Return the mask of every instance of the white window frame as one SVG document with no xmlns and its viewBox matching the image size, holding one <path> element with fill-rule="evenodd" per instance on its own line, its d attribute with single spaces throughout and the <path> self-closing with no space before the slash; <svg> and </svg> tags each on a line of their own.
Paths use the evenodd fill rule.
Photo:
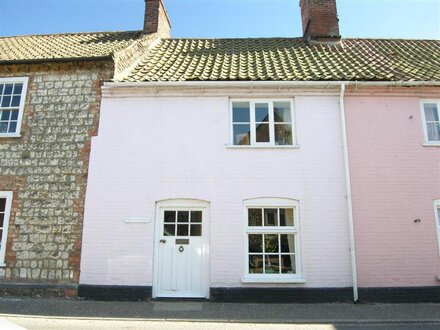
<svg viewBox="0 0 440 330">
<path fill-rule="evenodd" d="M 10 219 L 12 202 L 13 196 L 13 192 L 11 191 L 0 191 L 0 198 L 6 198 L 5 216 L 4 218 L 3 227 L 3 231 L 1 240 L 0 255 L 0 267 L 6 266 L 5 265 L 5 260 L 6 246 L 8 234 L 9 221 Z"/>
<path fill-rule="evenodd" d="M 296 131 L 296 125 L 294 105 L 294 99 L 290 98 L 270 99 L 255 99 L 235 98 L 229 99 L 229 143 L 227 146 L 231 148 L 297 148 Z M 274 113 L 273 106 L 274 102 L 289 102 L 290 104 L 292 137 L 292 144 L 288 145 L 275 145 L 275 138 Z M 234 145 L 233 124 L 234 126 L 233 118 L 233 102 L 250 102 L 250 145 Z M 255 131 L 256 127 L 255 114 L 255 103 L 269 103 L 269 136 L 270 142 L 256 142 L 256 136 Z"/>
<path fill-rule="evenodd" d="M 425 115 L 424 104 L 429 103 L 435 103 L 437 106 L 437 110 L 439 118 L 440 120 L 440 100 L 438 99 L 421 99 L 420 102 L 421 115 L 423 127 L 424 137 L 424 146 L 440 146 L 440 141 L 429 141 L 427 129 L 427 124 Z"/>
<path fill-rule="evenodd" d="M 439 213 L 440 207 L 440 199 L 436 199 L 438 200 L 434 200 L 434 216 L 436 223 L 437 235 L 439 247 L 439 256 L 440 254 L 440 217 Z M 440 279 L 440 274 L 439 276 L 439 281 Z"/>
<path fill-rule="evenodd" d="M 23 87 L 19 106 L 19 112 L 17 122 L 17 128 L 16 132 L 12 133 L 0 133 L 0 138 L 21 137 L 20 131 L 21 132 L 22 121 L 27 92 L 29 78 L 27 77 L 12 77 L 10 78 L 0 78 L 0 84 L 17 83 L 22 83 Z"/>
<path fill-rule="evenodd" d="M 302 276 L 300 244 L 300 218 L 299 201 L 293 199 L 283 198 L 255 198 L 253 199 L 248 199 L 243 201 L 244 211 L 243 217 L 244 219 L 244 240 L 245 244 L 244 249 L 244 268 L 243 275 L 241 279 L 242 283 L 305 283 L 305 280 Z M 295 264 L 296 274 L 253 274 L 249 273 L 249 247 L 248 235 L 253 233 L 262 234 L 281 234 L 286 233 L 291 234 L 295 234 Z M 248 208 L 294 208 L 294 227 L 252 227 L 248 226 Z"/>
</svg>

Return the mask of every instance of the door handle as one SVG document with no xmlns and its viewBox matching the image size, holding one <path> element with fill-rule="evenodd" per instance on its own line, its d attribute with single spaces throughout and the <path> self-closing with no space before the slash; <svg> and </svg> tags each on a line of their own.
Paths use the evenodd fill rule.
<svg viewBox="0 0 440 330">
<path fill-rule="evenodd" d="M 158 242 L 162 243 L 166 243 L 166 240 L 164 239 L 162 239 Z"/>
</svg>

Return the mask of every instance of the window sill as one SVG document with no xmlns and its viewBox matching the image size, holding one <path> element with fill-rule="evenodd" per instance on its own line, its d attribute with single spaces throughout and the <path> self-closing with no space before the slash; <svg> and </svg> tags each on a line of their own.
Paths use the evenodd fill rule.
<svg viewBox="0 0 440 330">
<path fill-rule="evenodd" d="M 6 267 L 6 263 L 0 263 L 0 267 Z"/>
<path fill-rule="evenodd" d="M 440 147 L 440 141 L 438 142 L 424 143 L 423 146 L 426 147 Z"/>
<path fill-rule="evenodd" d="M 251 276 L 247 275 L 249 276 L 244 276 L 241 278 L 241 282 L 244 283 L 291 283 L 302 284 L 306 282 L 307 281 L 303 278 L 286 276 L 288 277 L 279 277 L 273 276 L 275 277 L 255 276 Z"/>
<path fill-rule="evenodd" d="M 278 145 L 280 146 L 274 145 L 264 145 L 260 146 L 256 145 L 231 145 L 227 144 L 224 146 L 228 149 L 298 149 L 301 147 L 298 145 Z"/>
<path fill-rule="evenodd" d="M 0 138 L 20 138 L 21 136 L 21 134 L 13 133 L 15 134 L 0 134 Z"/>
</svg>

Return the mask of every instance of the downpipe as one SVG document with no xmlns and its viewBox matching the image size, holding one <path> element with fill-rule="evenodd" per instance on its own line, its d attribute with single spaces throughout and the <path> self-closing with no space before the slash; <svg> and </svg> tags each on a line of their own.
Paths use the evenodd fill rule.
<svg viewBox="0 0 440 330">
<path fill-rule="evenodd" d="M 352 274 L 353 296 L 353 300 L 355 303 L 358 302 L 358 289 L 357 276 L 356 257 L 355 246 L 354 229 L 353 218 L 352 201 L 351 186 L 350 175 L 349 160 L 347 138 L 346 123 L 344 102 L 345 90 L 346 85 L 343 82 L 340 86 L 340 96 L 339 100 L 340 108 L 340 113 L 342 130 L 343 150 L 344 158 L 345 180 L 347 199 L 348 218 L 349 230 L 350 250 L 351 262 Z"/>
</svg>

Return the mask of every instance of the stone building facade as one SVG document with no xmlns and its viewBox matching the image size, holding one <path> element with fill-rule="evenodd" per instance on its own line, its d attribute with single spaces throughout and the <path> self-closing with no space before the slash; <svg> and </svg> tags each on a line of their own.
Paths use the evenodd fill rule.
<svg viewBox="0 0 440 330">
<path fill-rule="evenodd" d="M 23 65 L 8 65 L 0 67 L 0 77 L 23 76 L 29 77 L 28 89 L 24 108 L 21 137 L 2 138 L 0 145 L 0 164 L 1 170 L 0 191 L 14 191 L 5 259 L 6 266 L 0 269 L 0 278 L 9 281 L 53 282 L 59 284 L 72 284 L 78 281 L 84 199 L 87 177 L 88 159 L 91 135 L 95 135 L 98 127 L 101 81 L 111 79 L 113 72 L 112 62 L 106 61 L 88 61 L 86 62 L 50 63 Z"/>
<path fill-rule="evenodd" d="M 146 0 L 146 10 L 160 10 L 150 28 L 156 23 L 154 31 L 107 32 L 7 37 L 0 37 L 0 250 L 0 293 L 48 293 L 60 295 L 75 295 L 79 279 L 84 207 L 88 171 L 91 137 L 97 134 L 101 96 L 101 85 L 134 65 L 145 51 L 159 38 L 169 36 L 169 21 L 161 0 Z M 22 95 L 25 99 L 20 110 L 12 109 L 13 101 L 7 89 L 15 88 L 10 79 L 22 79 L 27 81 L 23 88 Z M 18 125 L 12 114 L 15 110 L 19 114 Z M 149 2 L 159 2 L 155 6 Z"/>
</svg>

